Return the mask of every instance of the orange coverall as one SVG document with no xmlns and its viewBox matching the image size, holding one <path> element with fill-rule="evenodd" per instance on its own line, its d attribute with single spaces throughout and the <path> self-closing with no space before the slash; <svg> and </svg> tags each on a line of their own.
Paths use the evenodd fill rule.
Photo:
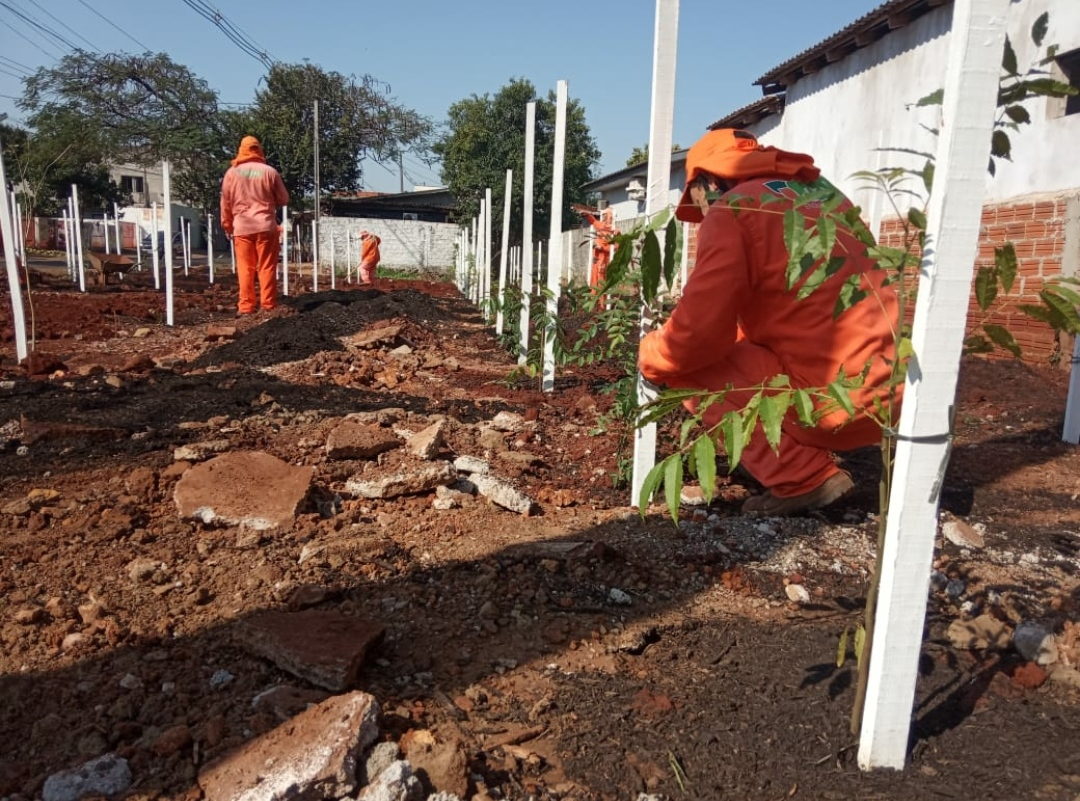
<svg viewBox="0 0 1080 801">
<path fill-rule="evenodd" d="M 639 367 L 645 379 L 670 387 L 719 391 L 728 386 L 754 387 L 776 375 L 787 375 L 795 388 L 825 387 L 844 369 L 848 376 L 858 374 L 868 362 L 872 363 L 864 385 L 850 394 L 857 411 L 853 418 L 841 410 L 824 417 L 814 428 L 801 426 L 793 409 L 785 419 L 778 454 L 772 450 L 761 430 L 755 431 L 740 457 L 743 466 L 776 497 L 793 497 L 811 491 L 839 471 L 830 453 L 879 443 L 882 429 L 864 413 L 876 398 L 887 399 L 890 361 L 894 357 L 898 304 L 893 288 L 882 284 L 887 275 L 862 254 L 865 248 L 849 235 L 840 231 L 833 254 L 847 259 L 840 271 L 805 299 L 797 301 L 795 290 L 786 289 L 785 273 L 789 258 L 784 236 L 784 211 L 792 205 L 790 198 L 807 189 L 807 182 L 764 176 L 744 180 L 711 205 L 699 229 L 696 265 L 667 323 L 647 335 L 640 344 Z M 842 282 L 853 274 L 862 274 L 861 287 L 871 294 L 834 319 L 833 311 Z M 744 407 L 752 392 L 732 392 L 706 410 L 705 424 L 715 426 L 726 412 Z M 810 223 L 817 213 L 810 203 L 800 209 Z M 740 196 L 737 215 L 727 201 L 734 196 Z M 685 404 L 693 412 L 699 405 L 694 399 Z"/>
<path fill-rule="evenodd" d="M 375 281 L 377 267 L 381 259 L 379 247 L 381 243 L 381 238 L 365 230 L 361 235 L 361 257 L 360 268 L 361 283 L 373 285 Z"/>
<path fill-rule="evenodd" d="M 589 279 L 589 287 L 596 287 L 606 279 L 606 271 L 611 259 L 611 238 L 618 233 L 612 223 L 612 213 L 611 209 L 605 209 L 600 214 L 599 218 L 585 211 L 581 212 L 596 232 L 592 250 L 593 258 Z"/>
<path fill-rule="evenodd" d="M 240 143 L 237 155 L 223 178 L 220 205 L 220 218 L 223 229 L 232 238 L 235 251 L 239 289 L 238 311 L 242 314 L 254 313 L 257 305 L 255 286 L 257 277 L 259 286 L 259 304 L 264 309 L 273 309 L 277 303 L 277 265 L 280 255 L 279 226 L 276 219 L 277 207 L 288 205 L 289 195 L 277 170 L 267 164 L 259 141 L 254 136 L 245 136 Z"/>
</svg>

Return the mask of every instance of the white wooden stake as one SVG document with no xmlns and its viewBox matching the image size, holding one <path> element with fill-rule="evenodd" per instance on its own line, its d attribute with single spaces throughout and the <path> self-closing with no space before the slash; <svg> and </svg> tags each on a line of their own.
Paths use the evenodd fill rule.
<svg viewBox="0 0 1080 801">
<path fill-rule="evenodd" d="M 114 209 L 115 237 L 117 252 L 118 255 L 123 253 L 123 246 L 121 224 L 118 204 L 114 203 Z"/>
<path fill-rule="evenodd" d="M 19 280 L 18 267 L 15 256 L 16 240 L 12 218 L 12 211 L 6 189 L 7 181 L 3 166 L 2 145 L 0 145 L 0 187 L 3 187 L 0 211 L 0 233 L 3 239 L 3 249 L 12 307 L 12 319 L 16 340 L 16 356 L 19 363 L 28 357 L 28 344 L 22 291 Z"/>
<path fill-rule="evenodd" d="M 486 210 L 484 238 L 484 245 L 483 298 L 485 302 L 485 319 L 490 321 L 490 300 L 492 296 L 491 282 L 492 250 L 493 204 L 492 189 L 488 186 L 485 190 L 485 206 Z"/>
<path fill-rule="evenodd" d="M 209 283 L 213 285 L 215 276 L 214 271 L 213 236 L 213 215 L 207 215 L 207 233 L 208 231 L 207 244 L 208 274 Z"/>
<path fill-rule="evenodd" d="M 351 246 L 352 236 L 351 232 L 347 230 L 346 233 L 346 260 L 347 264 L 346 277 L 346 283 L 348 284 L 352 283 L 352 250 Z"/>
<path fill-rule="evenodd" d="M 109 217 L 106 212 L 103 217 L 104 252 L 107 254 L 111 254 L 109 228 Z"/>
<path fill-rule="evenodd" d="M 73 196 L 69 195 L 68 202 L 68 219 L 69 229 L 67 239 L 68 248 L 71 252 L 71 264 L 70 277 L 74 283 L 77 279 L 76 248 L 74 237 L 75 237 L 75 225 L 74 202 Z"/>
<path fill-rule="evenodd" d="M 690 227 L 690 223 L 681 222 L 682 246 L 680 264 L 680 275 L 679 290 L 681 294 L 685 287 L 688 276 L 688 262 Z"/>
<path fill-rule="evenodd" d="M 62 223 L 65 241 L 65 251 L 66 265 L 68 269 L 69 277 L 73 273 L 74 261 L 71 254 L 71 245 L 69 221 L 68 211 L 66 207 L 62 212 Z"/>
<path fill-rule="evenodd" d="M 1075 338 L 1071 364 L 1071 371 L 1063 431 L 1063 441 L 1076 445 L 1080 443 L 1080 336 Z"/>
<path fill-rule="evenodd" d="M 289 220 L 288 207 L 283 207 L 282 228 L 282 276 L 283 296 L 289 296 L 289 236 L 290 224 Z"/>
<path fill-rule="evenodd" d="M 506 177 L 502 225 L 501 248 L 498 293 L 498 307 L 496 321 L 496 334 L 502 335 L 505 323 L 504 307 L 506 299 L 506 286 L 508 278 L 508 267 L 512 182 L 512 170 L 508 169 L 506 173 Z"/>
<path fill-rule="evenodd" d="M 318 221 L 313 218 L 312 225 L 312 254 L 313 262 L 312 269 L 313 291 L 318 292 L 319 253 L 318 230 Z"/>
<path fill-rule="evenodd" d="M 157 205 L 155 201 L 152 205 L 151 236 L 152 264 L 154 275 L 155 289 L 161 289 L 160 276 L 160 267 L 158 241 L 159 234 Z"/>
<path fill-rule="evenodd" d="M 180 228 L 184 273 L 186 277 L 189 273 L 190 255 L 190 247 L 191 243 L 190 236 L 190 220 L 180 217 Z"/>
<path fill-rule="evenodd" d="M 657 0 L 656 4 L 653 61 L 653 74 L 646 204 L 645 215 L 650 220 L 669 205 L 670 170 L 677 47 L 679 0 Z M 655 464 L 656 438 L 656 424 L 649 424 L 635 428 L 630 506 L 637 506 L 646 477 Z M 637 383 L 637 395 L 639 404 L 647 403 L 651 396 L 645 387 L 644 380 L 639 373 Z M 642 312 L 641 337 L 652 328 L 651 315 L 643 305 Z"/>
<path fill-rule="evenodd" d="M 914 354 L 907 375 L 886 531 L 858 759 L 860 768 L 903 768 L 907 754 L 941 488 L 950 451 L 952 412 L 979 234 L 1009 0 L 955 0 L 944 89 L 944 125 L 937 150 L 934 191 L 930 195 L 927 228 L 912 335 Z"/>
<path fill-rule="evenodd" d="M 336 241 L 331 235 L 330 246 L 330 269 L 331 289 L 336 289 Z"/>
<path fill-rule="evenodd" d="M 140 265 L 138 269 L 141 271 L 141 237 L 142 229 L 138 217 L 135 224 L 134 235 L 136 258 L 136 263 Z M 141 218 L 141 210 L 139 214 Z"/>
<path fill-rule="evenodd" d="M 561 286 L 562 264 L 562 249 L 561 245 L 566 134 L 566 121 L 568 94 L 568 82 L 560 79 L 557 83 L 557 100 L 553 167 L 551 212 L 548 253 L 549 257 L 547 280 L 550 296 L 547 302 L 547 309 L 550 321 L 545 333 L 543 353 L 542 392 L 553 392 L 555 383 L 555 323 Z"/>
<path fill-rule="evenodd" d="M 163 185 L 163 203 L 165 211 L 164 226 L 165 252 L 164 263 L 166 302 L 166 325 L 171 327 L 174 323 L 173 268 L 172 228 L 170 165 L 168 161 L 162 161 Z"/>
<path fill-rule="evenodd" d="M 72 199 L 74 212 L 75 236 L 78 274 L 80 291 L 86 292 L 86 281 L 82 234 L 82 226 L 78 198 L 77 185 L 72 184 Z"/>
</svg>

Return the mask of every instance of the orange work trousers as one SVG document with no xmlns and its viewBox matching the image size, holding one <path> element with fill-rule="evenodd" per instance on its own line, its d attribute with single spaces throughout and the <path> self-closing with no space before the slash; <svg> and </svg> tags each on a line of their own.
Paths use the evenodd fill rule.
<svg viewBox="0 0 1080 801">
<path fill-rule="evenodd" d="M 589 280 L 590 287 L 595 287 L 602 283 L 606 280 L 607 269 L 610 263 L 611 257 L 609 246 L 605 245 L 603 248 L 597 247 L 593 249 L 593 258 Z"/>
<path fill-rule="evenodd" d="M 359 269 L 361 281 L 364 284 L 374 285 L 376 277 L 378 262 L 369 260 L 361 262 Z"/>
<path fill-rule="evenodd" d="M 243 314 L 256 312 L 257 302 L 265 310 L 273 309 L 277 304 L 277 266 L 280 255 L 278 230 L 275 228 L 268 231 L 245 235 L 234 235 L 233 242 L 236 261 L 239 290 L 238 311 Z M 256 294 L 256 279 L 259 286 L 258 300 Z"/>
<path fill-rule="evenodd" d="M 760 483 L 777 497 L 792 497 L 811 491 L 832 475 L 840 472 L 831 452 L 851 450 L 879 443 L 883 433 L 877 422 L 863 413 L 831 421 L 827 418 L 812 429 L 801 425 L 793 408 L 782 423 L 782 434 L 778 450 L 773 452 L 759 423 L 742 453 L 740 462 Z M 709 427 L 715 426 L 727 412 L 744 408 L 755 391 L 737 391 L 741 388 L 756 387 L 775 376 L 786 373 L 775 352 L 740 338 L 725 359 L 698 372 L 681 378 L 679 383 L 686 388 L 701 387 L 717 392 L 730 384 L 737 390 L 728 393 L 723 401 L 711 404 L 705 411 L 704 420 Z M 700 401 L 693 399 L 684 404 L 691 412 L 696 411 Z"/>
</svg>

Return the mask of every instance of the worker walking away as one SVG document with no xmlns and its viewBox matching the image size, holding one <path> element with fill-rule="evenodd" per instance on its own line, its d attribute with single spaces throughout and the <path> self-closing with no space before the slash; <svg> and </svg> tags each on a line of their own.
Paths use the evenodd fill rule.
<svg viewBox="0 0 1080 801">
<path fill-rule="evenodd" d="M 264 152 L 258 138 L 246 135 L 241 141 L 238 151 L 223 179 L 220 206 L 220 216 L 222 227 L 233 242 L 239 288 L 238 314 L 253 314 L 258 306 L 265 310 L 273 309 L 277 304 L 277 266 L 280 256 L 280 229 L 277 219 L 277 209 L 289 204 L 289 195 L 278 171 L 266 163 Z M 256 280 L 260 287 L 256 296 Z"/>
<path fill-rule="evenodd" d="M 610 208 L 594 209 L 575 203 L 572 208 L 581 214 L 592 227 L 594 234 L 592 252 L 592 261 L 589 278 L 589 286 L 594 288 L 605 282 L 607 269 L 610 263 L 612 254 L 611 243 L 613 237 L 620 233 L 613 225 L 613 213 Z"/>
<path fill-rule="evenodd" d="M 759 426 L 742 452 L 741 463 L 766 490 L 745 500 L 742 513 L 773 516 L 797 514 L 833 503 L 854 487 L 851 477 L 837 466 L 832 454 L 880 443 L 882 428 L 869 412 L 878 404 L 887 404 L 898 322 L 898 301 L 887 277 L 850 233 L 839 226 L 832 257 L 843 257 L 842 266 L 807 298 L 796 298 L 805 278 L 788 288 L 786 274 L 789 257 L 784 231 L 785 211 L 804 193 L 838 191 L 822 177 L 811 156 L 761 146 L 751 133 L 729 128 L 710 131 L 687 153 L 685 190 L 675 215 L 682 221 L 700 223 L 695 267 L 670 318 L 641 341 L 638 366 L 646 380 L 670 387 L 719 392 L 730 386 L 736 389 L 705 410 L 704 421 L 710 428 L 719 423 L 725 413 L 743 408 L 759 385 L 784 374 L 795 388 L 824 388 L 844 372 L 851 377 L 867 369 L 864 383 L 850 392 L 854 414 L 839 409 L 823 417 L 814 427 L 801 426 L 793 409 L 783 421 L 779 451 L 772 450 Z M 834 317 L 839 292 L 851 278 L 869 295 Z M 822 203 L 805 203 L 799 208 L 809 228 L 817 219 Z M 700 407 L 698 398 L 685 402 L 691 412 Z M 899 386 L 892 418 L 899 416 Z M 838 211 L 852 208 L 845 197 Z"/>
<path fill-rule="evenodd" d="M 361 244 L 360 265 L 359 270 L 361 283 L 373 287 L 375 283 L 377 268 L 381 258 L 380 250 L 381 238 L 366 230 L 362 230 L 360 234 Z"/>
</svg>

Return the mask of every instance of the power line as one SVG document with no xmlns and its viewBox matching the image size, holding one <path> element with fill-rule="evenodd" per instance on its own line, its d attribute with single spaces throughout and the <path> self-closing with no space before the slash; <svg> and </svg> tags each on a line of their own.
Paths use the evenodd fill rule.
<svg viewBox="0 0 1080 801">
<path fill-rule="evenodd" d="M 80 3 L 96 15 L 118 31 L 137 44 L 144 51 L 148 52 L 152 50 L 115 23 L 110 19 L 99 12 L 83 0 L 79 0 Z"/>
<path fill-rule="evenodd" d="M 91 42 L 65 23 L 39 4 L 36 0 L 29 0 L 29 2 L 62 26 L 84 42 L 93 50 L 100 52 L 100 48 L 97 47 Z"/>
<path fill-rule="evenodd" d="M 187 6 L 216 26 L 225 36 L 245 53 L 258 61 L 269 68 L 278 60 L 267 54 L 266 50 L 218 10 L 202 0 L 182 0 Z"/>
<path fill-rule="evenodd" d="M 21 63 L 0 54 L 0 62 L 3 66 L 23 72 L 27 75 L 33 74 L 34 70 Z"/>
<path fill-rule="evenodd" d="M 51 37 L 62 45 L 71 50 L 78 50 L 79 47 L 51 28 L 30 15 L 2 0 L 0 0 L 0 6 L 10 11 L 29 25 Z"/>
<path fill-rule="evenodd" d="M 47 51 L 45 48 L 25 37 L 25 35 L 5 20 L 0 20 L 0 24 L 4 25 L 13 31 L 18 36 L 28 43 L 34 46 L 50 59 L 59 59 L 59 54 Z"/>
<path fill-rule="evenodd" d="M 27 76 L 21 75 L 14 72 L 8 70 L 2 65 L 0 65 L 0 72 L 15 78 L 21 80 Z"/>
</svg>

